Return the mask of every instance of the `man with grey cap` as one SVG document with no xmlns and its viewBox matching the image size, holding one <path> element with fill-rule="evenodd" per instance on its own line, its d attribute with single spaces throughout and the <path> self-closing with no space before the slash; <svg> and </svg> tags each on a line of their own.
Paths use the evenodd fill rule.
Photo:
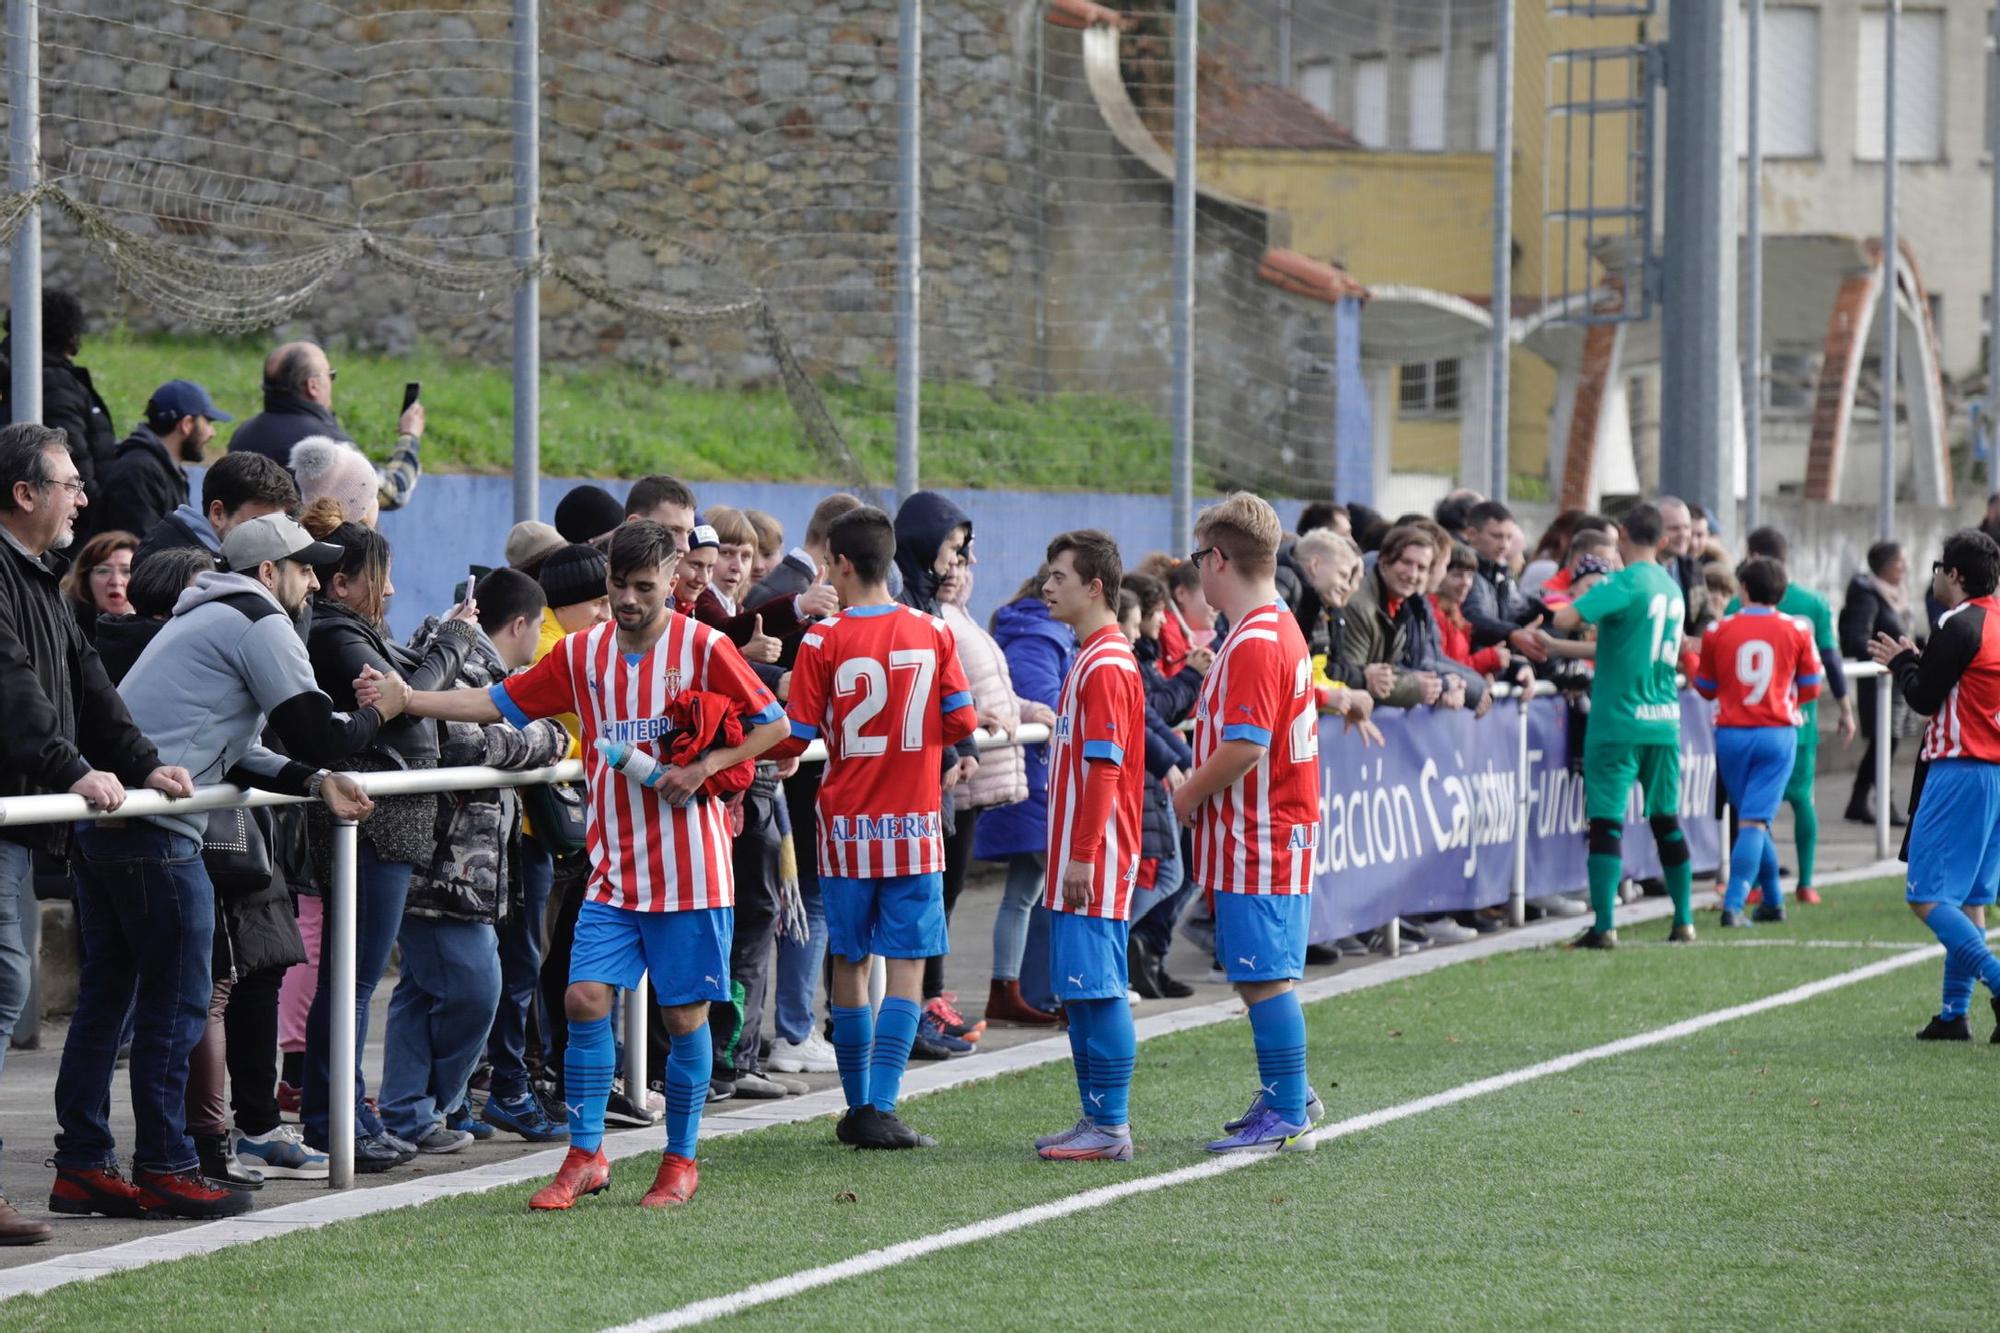
<svg viewBox="0 0 2000 1333">
<path fill-rule="evenodd" d="M 158 815 L 87 825 L 79 832 L 78 906 L 85 937 L 78 1001 L 57 1079 L 56 1181 L 50 1205 L 62 1213 L 213 1218 L 247 1211 L 251 1198 L 203 1178 L 184 1120 L 189 1057 L 205 1026 L 210 993 L 214 890 L 200 854 L 208 815 L 171 809 Z M 223 540 L 224 572 L 202 573 L 177 602 L 173 615 L 120 684 L 120 696 L 165 763 L 184 767 L 199 785 L 224 781 L 323 800 L 338 819 L 365 819 L 373 804 L 352 776 L 328 771 L 373 741 L 384 722 L 400 714 L 406 695 L 399 680 L 390 677 L 380 704 L 343 715 L 319 689 L 293 619 L 318 585 L 312 566 L 340 556 L 282 513 L 240 523 Z M 131 1182 L 120 1177 L 106 1111 L 124 1016 L 137 1003 L 131 1067 L 137 1133 Z M 267 750 L 260 740 L 268 723 L 290 755 Z"/>
</svg>

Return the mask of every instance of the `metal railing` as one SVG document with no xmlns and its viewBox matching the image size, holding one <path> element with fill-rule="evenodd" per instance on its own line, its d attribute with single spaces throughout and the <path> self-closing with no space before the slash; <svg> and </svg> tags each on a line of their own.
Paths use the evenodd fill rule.
<svg viewBox="0 0 2000 1333">
<path fill-rule="evenodd" d="M 330 1187 L 346 1188 L 353 1179 L 356 1037 L 353 997 L 356 989 L 356 885 L 359 824 L 335 820 L 322 949 L 330 950 L 329 989 L 346 1003 L 330 1001 Z M 80 797 L 64 793 L 0 798 L 0 827 L 143 817 L 231 808 L 305 804 L 309 799 L 219 784 L 178 799 L 147 789 L 133 789 L 113 816 L 92 808 Z M 354 774 L 371 798 L 583 781 L 583 764 L 569 761 L 532 771 L 466 767 Z M 623 1013 L 626 1087 L 633 1098 L 644 1099 L 646 1086 L 647 983 L 644 978 L 626 995 Z M 1880 688 L 1877 693 L 1876 848 L 1878 858 L 1887 859 L 1891 848 L 1889 735 L 1892 691 Z M 1523 828 L 1530 812 L 1528 700 L 1557 693 L 1551 684 L 1539 681 L 1531 692 L 1496 684 L 1496 699 L 1518 701 L 1517 790 Z M 1516 838 L 1508 916 L 1516 927 L 1526 920 L 1527 838 Z M 1048 742 L 1049 728 L 1027 723 L 1012 737 L 982 730 L 973 737 L 980 750 Z M 1887 676 L 1884 669 L 1872 663 L 1846 663 L 1849 680 Z M 824 762 L 824 744 L 815 740 L 800 758 L 802 763 Z M 1391 958 L 1398 945 L 1394 918 L 1385 926 Z"/>
</svg>

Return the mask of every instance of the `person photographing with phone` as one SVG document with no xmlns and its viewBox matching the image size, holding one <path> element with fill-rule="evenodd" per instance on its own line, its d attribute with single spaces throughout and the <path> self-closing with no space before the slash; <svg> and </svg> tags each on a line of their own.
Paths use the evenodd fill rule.
<svg viewBox="0 0 2000 1333">
<path fill-rule="evenodd" d="M 293 446 L 310 437 L 322 436 L 360 448 L 335 414 L 332 403 L 337 372 L 320 345 L 302 341 L 282 345 L 271 352 L 263 367 L 264 410 L 243 423 L 230 439 L 230 452 L 259 452 L 291 470 Z M 425 426 L 420 382 L 407 382 L 397 426 L 397 441 L 388 462 L 377 467 L 379 509 L 392 510 L 407 506 L 421 477 L 420 449 Z"/>
</svg>

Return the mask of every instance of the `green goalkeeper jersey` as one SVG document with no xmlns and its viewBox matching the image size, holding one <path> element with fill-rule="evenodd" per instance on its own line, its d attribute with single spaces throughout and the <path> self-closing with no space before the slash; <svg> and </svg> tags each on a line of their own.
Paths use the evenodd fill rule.
<svg viewBox="0 0 2000 1333">
<path fill-rule="evenodd" d="M 1677 667 L 1685 615 L 1685 599 L 1681 587 L 1661 565 L 1645 560 L 1611 574 L 1573 603 L 1578 614 L 1598 630 L 1588 735 L 1592 744 L 1678 745 L 1680 717 Z"/>
</svg>

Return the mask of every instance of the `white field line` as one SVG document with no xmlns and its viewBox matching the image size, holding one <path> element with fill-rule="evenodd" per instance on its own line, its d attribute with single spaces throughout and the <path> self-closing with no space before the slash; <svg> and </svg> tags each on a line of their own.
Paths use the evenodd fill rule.
<svg viewBox="0 0 2000 1333">
<path fill-rule="evenodd" d="M 1206 1180 L 1271 1160 L 1275 1154 L 1238 1154 L 1091 1190 L 788 1275 L 616 1327 L 610 1333 L 653 1333 L 692 1326 L 779 1301 L 855 1277 L 876 1273 L 938 1252 L 976 1243 L 1145 1194 Z M 1732 1021 L 1803 1002 L 1827 993 L 1943 956 L 1941 946 L 1916 947 L 1873 963 L 1755 1000 L 1708 1013 L 1323 1126 L 1312 1134 L 1314 1143 L 1326 1143 L 1608 1059 L 1672 1042 Z"/>
<path fill-rule="evenodd" d="M 559 1147 L 469 1169 L 338 1192 L 253 1212 L 234 1219 L 169 1230 L 143 1238 L 0 1270 L 0 1301 L 118 1272 L 144 1267 L 461 1194 L 480 1193 L 552 1175 L 566 1151 Z M 1580 919 L 1552 920 L 1440 950 L 1435 949 L 1313 979 L 1297 987 L 1306 1003 L 1415 977 L 1453 965 L 1559 943 L 1580 930 Z M 963 1060 L 909 1070 L 902 1086 L 907 1099 L 1070 1059 L 1067 1037 L 1056 1036 Z M 701 1141 L 836 1115 L 845 1107 L 837 1086 L 805 1096 L 703 1115 Z M 1244 1012 L 1240 1000 L 1229 999 L 1150 1014 L 1135 1025 L 1140 1041 L 1236 1019 Z M 602 1151 L 614 1161 L 659 1150 L 662 1131 L 657 1127 L 606 1134 Z M 1665 898 L 1652 898 L 1619 908 L 1619 925 L 1629 927 L 1661 919 L 1671 910 Z M 1820 888 L 1898 874 L 1900 862 L 1874 863 L 1820 878 Z"/>
</svg>

